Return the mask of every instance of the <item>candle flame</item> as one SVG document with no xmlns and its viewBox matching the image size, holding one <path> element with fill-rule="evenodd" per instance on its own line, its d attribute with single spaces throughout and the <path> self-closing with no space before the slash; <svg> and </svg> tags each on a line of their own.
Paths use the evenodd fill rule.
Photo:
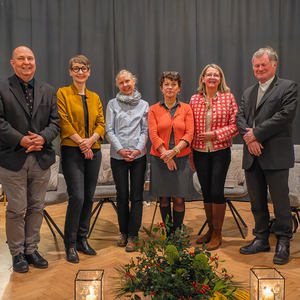
<svg viewBox="0 0 300 300">
<path fill-rule="evenodd" d="M 265 296 L 272 296 L 273 294 L 271 287 L 267 286 L 266 287 L 263 292 Z"/>
<path fill-rule="evenodd" d="M 94 295 L 94 290 L 92 286 L 89 287 L 90 293 L 90 295 Z"/>
</svg>

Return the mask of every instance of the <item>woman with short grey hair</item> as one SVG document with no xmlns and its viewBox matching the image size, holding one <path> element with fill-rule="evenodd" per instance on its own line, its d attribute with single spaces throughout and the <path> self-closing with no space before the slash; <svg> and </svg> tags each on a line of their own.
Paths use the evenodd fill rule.
<svg viewBox="0 0 300 300">
<path fill-rule="evenodd" d="M 143 205 L 143 188 L 145 179 L 146 163 L 146 145 L 148 138 L 148 123 L 147 119 L 149 107 L 148 103 L 141 99 L 141 95 L 135 87 L 136 81 L 136 77 L 130 72 L 126 70 L 121 70 L 116 77 L 116 84 L 119 90 L 115 98 L 110 100 L 107 107 L 106 116 L 106 137 L 111 145 L 111 166 L 117 191 L 117 204 L 119 228 L 121 235 L 117 242 L 117 246 L 124 247 L 127 252 L 134 252 L 136 245 L 134 241 L 138 236 L 138 232 L 141 226 Z M 129 200 L 130 198 L 131 204 L 129 209 Z"/>
</svg>

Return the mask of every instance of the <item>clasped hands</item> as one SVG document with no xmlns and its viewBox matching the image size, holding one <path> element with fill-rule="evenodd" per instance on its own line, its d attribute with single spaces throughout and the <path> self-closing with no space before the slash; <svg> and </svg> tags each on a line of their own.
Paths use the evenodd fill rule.
<svg viewBox="0 0 300 300">
<path fill-rule="evenodd" d="M 256 156 L 262 155 L 261 154 L 261 149 L 263 149 L 263 148 L 262 144 L 257 141 L 253 133 L 253 129 L 251 128 L 247 128 L 245 129 L 249 131 L 243 136 L 243 138 L 247 146 L 250 153 Z"/>
<path fill-rule="evenodd" d="M 85 159 L 92 159 L 94 155 L 92 150 L 91 149 L 92 145 L 95 143 L 95 139 L 92 135 L 92 137 L 83 139 L 79 144 L 79 147 L 81 151 L 85 156 Z"/>
<path fill-rule="evenodd" d="M 122 157 L 126 160 L 125 161 L 129 162 L 133 161 L 136 156 L 142 153 L 140 151 L 136 149 L 134 150 L 124 149 L 120 149 L 117 153 Z"/>
<path fill-rule="evenodd" d="M 212 140 L 217 138 L 217 136 L 215 132 L 213 131 L 207 131 L 209 132 L 204 132 L 200 134 L 199 133 L 199 137 L 198 135 L 200 141 L 205 142 Z"/>
<path fill-rule="evenodd" d="M 166 163 L 169 170 L 173 171 L 174 169 L 177 170 L 177 167 L 175 161 L 174 162 L 173 158 L 176 154 L 176 152 L 172 149 L 170 150 L 165 150 L 165 151 L 161 153 L 161 155 L 160 159 L 161 159 Z"/>
<path fill-rule="evenodd" d="M 45 142 L 44 138 L 42 136 L 32 132 L 28 131 L 28 135 L 23 136 L 23 137 L 20 142 L 20 145 L 28 150 L 24 151 L 27 153 L 29 153 L 33 151 L 41 151 Z"/>
</svg>

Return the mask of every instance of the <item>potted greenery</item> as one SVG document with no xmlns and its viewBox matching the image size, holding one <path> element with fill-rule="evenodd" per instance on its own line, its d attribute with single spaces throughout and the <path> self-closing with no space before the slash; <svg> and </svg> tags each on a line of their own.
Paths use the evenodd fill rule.
<svg viewBox="0 0 300 300">
<path fill-rule="evenodd" d="M 142 296 L 147 296 L 151 299 L 171 300 L 172 299 L 192 300 L 215 299 L 249 299 L 249 295 L 238 289 L 239 285 L 232 280 L 232 276 L 228 275 L 224 268 L 219 271 L 219 258 L 207 251 L 204 245 L 203 249 L 195 248 L 193 252 L 189 252 L 190 243 L 187 235 L 185 224 L 180 232 L 179 228 L 167 238 L 166 233 L 171 228 L 166 224 L 160 223 L 153 229 L 154 235 L 147 241 L 139 240 L 137 249 L 140 253 L 136 260 L 131 259 L 129 263 L 116 269 L 119 275 L 117 278 L 119 285 L 116 290 L 116 295 L 115 299 L 126 297 L 136 300 L 140 300 Z"/>
</svg>

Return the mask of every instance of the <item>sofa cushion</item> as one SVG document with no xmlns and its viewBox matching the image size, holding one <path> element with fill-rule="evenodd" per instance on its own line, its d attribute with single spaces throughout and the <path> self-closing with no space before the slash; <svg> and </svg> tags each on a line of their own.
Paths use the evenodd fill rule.
<svg viewBox="0 0 300 300">
<path fill-rule="evenodd" d="M 101 147 L 102 157 L 100 170 L 99 172 L 97 184 L 100 185 L 109 185 L 114 184 L 114 182 L 111 168 L 110 163 L 110 144 L 103 144 Z"/>
<path fill-rule="evenodd" d="M 53 205 L 63 203 L 67 201 L 68 201 L 68 196 L 66 183 L 63 174 L 59 173 L 58 173 L 58 187 L 56 191 L 48 191 L 46 192 L 45 201 L 45 206 Z"/>
<path fill-rule="evenodd" d="M 56 191 L 58 188 L 58 176 L 59 170 L 60 158 L 57 154 L 55 163 L 51 165 L 50 170 L 50 179 L 48 183 L 46 191 Z"/>
<path fill-rule="evenodd" d="M 226 180 L 227 181 L 231 181 L 229 180 L 236 181 L 237 181 L 237 185 L 243 185 L 245 181 L 245 174 L 243 169 L 242 168 L 242 163 L 243 153 L 242 149 L 236 150 L 237 149 L 232 149 L 231 152 L 231 161 L 227 175 Z"/>
</svg>

